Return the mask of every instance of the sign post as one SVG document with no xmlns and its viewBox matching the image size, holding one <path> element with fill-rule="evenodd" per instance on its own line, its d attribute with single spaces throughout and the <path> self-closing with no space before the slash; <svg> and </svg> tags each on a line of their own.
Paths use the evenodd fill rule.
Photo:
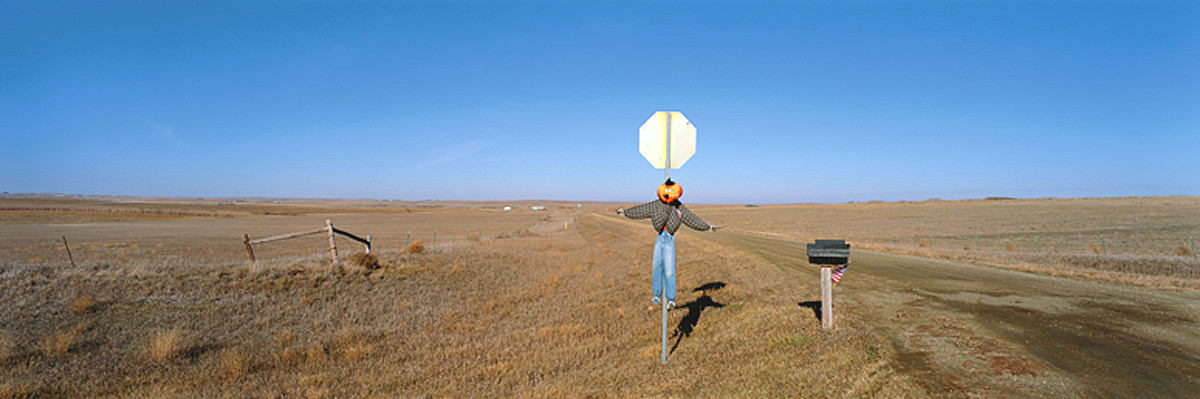
<svg viewBox="0 0 1200 399">
<path fill-rule="evenodd" d="M 821 266 L 820 278 L 821 296 L 821 320 L 823 329 L 828 330 L 833 328 L 832 295 L 832 277 L 831 266 L 848 264 L 849 251 L 850 245 L 841 239 L 831 240 L 818 239 L 813 244 L 807 244 L 806 250 L 809 263 Z"/>
<path fill-rule="evenodd" d="M 649 118 L 640 128 L 639 152 L 656 168 L 665 169 L 665 177 L 669 179 L 670 169 L 679 169 L 696 151 L 696 129 L 682 113 L 675 111 L 658 111 Z"/>
<path fill-rule="evenodd" d="M 679 111 L 657 111 L 639 128 L 639 152 L 656 168 L 664 169 L 666 179 L 670 179 L 670 172 L 672 168 L 679 169 L 695 152 L 696 129 Z M 661 298 L 662 308 L 662 348 L 661 355 L 662 363 L 666 365 L 667 357 L 667 325 L 668 305 L 664 280 L 663 294 Z"/>
</svg>

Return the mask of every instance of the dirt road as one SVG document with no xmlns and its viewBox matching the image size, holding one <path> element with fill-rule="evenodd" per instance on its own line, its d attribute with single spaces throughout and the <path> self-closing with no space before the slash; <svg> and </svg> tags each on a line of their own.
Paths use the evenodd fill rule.
<svg viewBox="0 0 1200 399">
<path fill-rule="evenodd" d="M 895 362 L 900 370 L 915 377 L 932 392 L 948 396 L 1081 397 L 1200 397 L 1200 294 L 1163 291 L 1036 275 L 981 266 L 854 250 L 846 277 L 835 288 L 835 324 L 838 311 L 854 312 L 868 321 L 866 326 L 840 325 L 836 328 L 874 328 L 891 336 L 899 354 Z M 732 232 L 723 232 L 705 237 L 756 254 L 778 266 L 803 270 L 816 285 L 819 269 L 806 263 L 803 243 L 779 238 Z M 819 297 L 802 304 L 819 314 Z"/>
</svg>

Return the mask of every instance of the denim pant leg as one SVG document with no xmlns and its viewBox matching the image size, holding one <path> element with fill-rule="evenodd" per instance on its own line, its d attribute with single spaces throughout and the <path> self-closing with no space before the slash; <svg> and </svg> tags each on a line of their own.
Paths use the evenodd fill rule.
<svg viewBox="0 0 1200 399">
<path fill-rule="evenodd" d="M 663 293 L 663 282 L 665 271 L 664 263 L 666 259 L 665 258 L 666 237 L 670 237 L 670 233 L 662 232 L 657 238 L 653 253 L 652 274 L 652 291 L 655 298 L 660 297 Z"/>
<path fill-rule="evenodd" d="M 674 301 L 676 296 L 676 256 L 674 236 L 664 231 L 663 236 L 665 236 L 662 255 L 663 261 L 663 266 L 666 276 L 666 296 L 668 301 Z"/>
</svg>

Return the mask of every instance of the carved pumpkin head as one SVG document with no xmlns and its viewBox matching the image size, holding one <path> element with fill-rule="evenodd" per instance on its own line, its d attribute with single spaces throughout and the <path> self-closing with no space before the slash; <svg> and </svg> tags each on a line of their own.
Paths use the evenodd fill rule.
<svg viewBox="0 0 1200 399">
<path fill-rule="evenodd" d="M 659 186 L 657 190 L 657 194 L 659 199 L 667 203 L 672 203 L 679 199 L 682 195 L 682 187 L 669 179 L 665 183 Z"/>
</svg>

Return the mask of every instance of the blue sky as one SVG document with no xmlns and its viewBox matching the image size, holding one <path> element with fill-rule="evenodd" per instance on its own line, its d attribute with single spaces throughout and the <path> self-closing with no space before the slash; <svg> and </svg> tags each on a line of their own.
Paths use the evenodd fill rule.
<svg viewBox="0 0 1200 399">
<path fill-rule="evenodd" d="M 1200 3 L 1140 1 L 894 2 L 360 2 L 356 1 L 60 2 L 0 2 L 0 191 L 90 194 L 500 200 L 509 199 L 648 201 L 664 175 L 638 154 L 638 128 L 655 110 L 681 110 L 698 129 L 696 155 L 672 174 L 685 188 L 684 202 L 768 203 L 977 198 L 989 196 L 1046 197 L 1200 194 Z"/>
</svg>

